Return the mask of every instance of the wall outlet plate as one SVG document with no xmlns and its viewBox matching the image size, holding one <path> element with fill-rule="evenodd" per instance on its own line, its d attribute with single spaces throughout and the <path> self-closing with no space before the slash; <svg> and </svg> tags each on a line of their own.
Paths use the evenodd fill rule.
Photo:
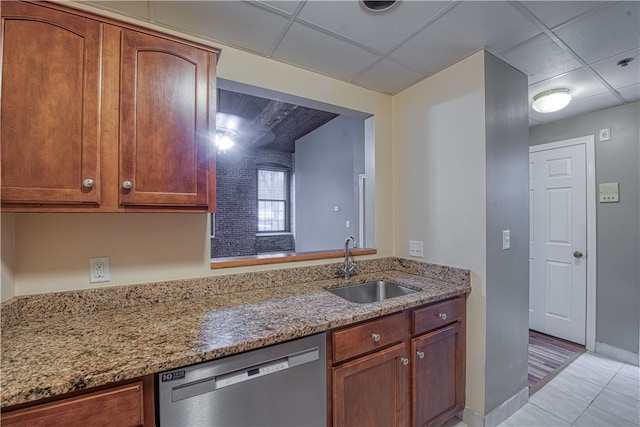
<svg viewBox="0 0 640 427">
<path fill-rule="evenodd" d="M 421 241 L 409 241 L 409 255 L 415 257 L 423 257 L 423 242 Z"/>
<path fill-rule="evenodd" d="M 90 258 L 90 283 L 95 283 L 106 282 L 110 281 L 110 257 L 96 257 L 94 258 Z"/>
</svg>

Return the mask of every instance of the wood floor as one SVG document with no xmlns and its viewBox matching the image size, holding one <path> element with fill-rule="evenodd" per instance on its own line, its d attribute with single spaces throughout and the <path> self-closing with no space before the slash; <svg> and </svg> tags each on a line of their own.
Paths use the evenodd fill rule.
<svg viewBox="0 0 640 427">
<path fill-rule="evenodd" d="M 586 351 L 584 347 L 573 343 L 530 330 L 529 335 L 528 376 L 528 381 L 530 389 L 531 396 L 545 384 L 549 382 L 576 358 Z"/>
</svg>

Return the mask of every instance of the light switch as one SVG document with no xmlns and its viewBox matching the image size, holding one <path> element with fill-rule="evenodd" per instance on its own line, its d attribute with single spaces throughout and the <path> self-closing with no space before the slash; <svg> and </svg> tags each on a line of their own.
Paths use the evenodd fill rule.
<svg viewBox="0 0 640 427">
<path fill-rule="evenodd" d="M 507 250 L 510 249 L 510 230 L 503 230 L 502 233 L 502 243 L 503 241 L 502 248 L 503 250 Z"/>
</svg>

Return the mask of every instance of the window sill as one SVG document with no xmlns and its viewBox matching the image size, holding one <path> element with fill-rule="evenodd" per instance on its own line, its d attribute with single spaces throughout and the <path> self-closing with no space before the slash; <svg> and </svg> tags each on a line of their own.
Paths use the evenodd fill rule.
<svg viewBox="0 0 640 427">
<path fill-rule="evenodd" d="M 257 265 L 264 265 L 282 263 L 325 259 L 344 258 L 344 251 L 338 250 L 334 251 L 321 251 L 311 252 L 289 253 L 274 253 L 239 257 L 217 258 L 211 260 L 211 269 L 216 269 L 237 267 Z M 377 254 L 376 248 L 363 248 L 361 249 L 351 249 L 350 254 L 354 256 Z"/>
<path fill-rule="evenodd" d="M 277 236 L 291 235 L 294 233 L 288 232 L 258 232 L 260 233 L 256 233 L 256 237 L 260 237 Z"/>
</svg>

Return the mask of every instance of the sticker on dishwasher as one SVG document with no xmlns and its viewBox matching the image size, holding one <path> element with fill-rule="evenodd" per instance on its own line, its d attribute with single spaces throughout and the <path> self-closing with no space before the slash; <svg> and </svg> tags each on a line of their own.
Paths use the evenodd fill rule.
<svg viewBox="0 0 640 427">
<path fill-rule="evenodd" d="M 185 370 L 180 370 L 182 371 L 178 371 L 166 373 L 161 374 L 161 382 L 163 382 L 180 379 L 184 379 L 185 377 Z"/>
</svg>

